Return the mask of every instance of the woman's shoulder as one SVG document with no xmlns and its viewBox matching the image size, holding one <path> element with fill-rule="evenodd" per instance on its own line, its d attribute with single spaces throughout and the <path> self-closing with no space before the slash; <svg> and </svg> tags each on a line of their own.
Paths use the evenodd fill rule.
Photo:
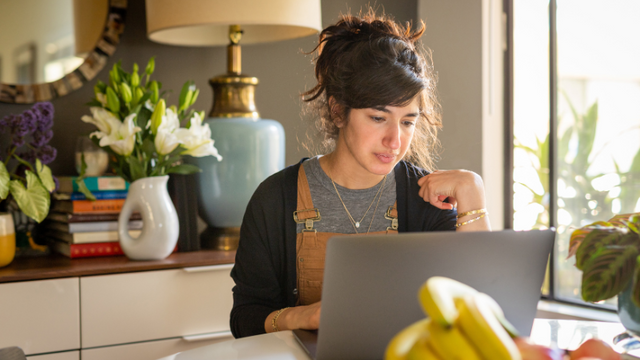
<svg viewBox="0 0 640 360">
<path fill-rule="evenodd" d="M 396 178 L 400 177 L 404 177 L 410 180 L 415 181 L 431 173 L 425 169 L 424 169 L 402 159 L 396 166 L 395 171 Z"/>
<path fill-rule="evenodd" d="M 299 169 L 303 161 L 289 166 L 271 175 L 261 182 L 253 195 L 252 200 L 282 199 L 285 194 L 291 192 L 295 193 L 297 190 L 296 183 L 297 185 L 297 178 Z"/>
</svg>

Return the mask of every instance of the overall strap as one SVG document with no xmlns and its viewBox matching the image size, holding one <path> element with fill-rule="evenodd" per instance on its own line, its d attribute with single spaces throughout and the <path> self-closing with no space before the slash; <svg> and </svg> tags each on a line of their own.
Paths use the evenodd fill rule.
<svg viewBox="0 0 640 360">
<path fill-rule="evenodd" d="M 299 169 L 298 180 L 297 210 L 293 213 L 294 221 L 297 223 L 304 223 L 305 225 L 303 232 L 308 231 L 316 231 L 313 227 L 313 223 L 321 220 L 320 211 L 316 208 L 314 208 L 307 178 L 304 170 L 304 166 L 301 164 Z"/>
<path fill-rule="evenodd" d="M 398 230 L 398 218 L 397 203 L 397 199 L 394 204 L 394 205 L 389 207 L 384 215 L 385 219 L 390 220 L 392 221 L 392 225 L 389 227 L 387 227 L 387 231 L 391 230 L 396 231 Z"/>
</svg>

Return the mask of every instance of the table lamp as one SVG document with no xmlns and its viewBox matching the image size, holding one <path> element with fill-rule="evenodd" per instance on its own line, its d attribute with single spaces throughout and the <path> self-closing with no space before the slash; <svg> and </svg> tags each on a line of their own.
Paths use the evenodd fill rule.
<svg viewBox="0 0 640 360">
<path fill-rule="evenodd" d="M 207 46 L 228 45 L 228 66 L 226 74 L 212 78 L 209 82 L 213 89 L 214 101 L 209 117 L 203 121 L 211 127 L 211 136 L 223 160 L 219 161 L 213 157 L 191 158 L 187 160 L 203 170 L 197 176 L 198 208 L 200 216 L 210 226 L 202 235 L 208 246 L 229 251 L 237 247 L 240 227 L 245 210 L 251 196 L 259 184 L 270 175 L 284 168 L 285 154 L 284 130 L 281 124 L 275 120 L 261 119 L 254 101 L 255 88 L 258 83 L 257 78 L 242 74 L 240 40 L 244 44 L 267 42 L 301 37 L 314 34 L 321 30 L 321 9 L 319 0 L 146 0 L 147 32 L 150 40 L 164 44 L 188 46 Z"/>
</svg>

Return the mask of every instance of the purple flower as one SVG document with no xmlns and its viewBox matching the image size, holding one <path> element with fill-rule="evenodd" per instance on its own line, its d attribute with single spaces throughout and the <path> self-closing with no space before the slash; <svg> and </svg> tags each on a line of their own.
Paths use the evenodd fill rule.
<svg viewBox="0 0 640 360">
<path fill-rule="evenodd" d="M 11 141 L 12 146 L 19 147 L 23 145 L 24 145 L 25 141 L 24 142 L 24 137 L 18 136 L 14 136 L 12 139 L 12 143 Z"/>
<path fill-rule="evenodd" d="M 51 192 L 54 192 L 58 190 L 59 188 L 59 181 L 57 177 L 56 176 L 52 176 L 53 180 L 55 184 L 55 187 L 53 191 Z"/>
<path fill-rule="evenodd" d="M 52 122 L 54 114 L 54 109 L 53 105 L 49 102 L 39 102 L 34 105 L 33 109 L 38 111 L 47 122 Z"/>
<path fill-rule="evenodd" d="M 5 118 L 0 119 L 0 134 L 4 133 L 5 131 L 5 129 L 9 127 L 9 123 L 8 116 L 3 117 Z"/>
<path fill-rule="evenodd" d="M 26 128 L 28 133 L 30 133 L 36 130 L 37 124 L 40 119 L 43 116 L 40 116 L 39 112 L 33 109 L 25 110 L 22 114 L 22 127 Z"/>
<path fill-rule="evenodd" d="M 41 161 L 44 164 L 48 164 L 52 162 L 56 157 L 57 153 L 57 150 L 49 145 L 44 145 L 40 150 L 38 157 Z"/>
<path fill-rule="evenodd" d="M 45 145 L 50 141 L 53 136 L 53 131 L 51 130 L 46 130 L 45 132 L 37 131 L 35 131 L 32 135 L 32 140 L 31 144 L 32 146 L 37 148 L 41 147 Z"/>
<path fill-rule="evenodd" d="M 20 158 L 30 163 L 35 163 L 36 157 L 36 151 L 34 150 L 27 150 L 29 151 L 24 151 L 17 154 Z"/>
</svg>

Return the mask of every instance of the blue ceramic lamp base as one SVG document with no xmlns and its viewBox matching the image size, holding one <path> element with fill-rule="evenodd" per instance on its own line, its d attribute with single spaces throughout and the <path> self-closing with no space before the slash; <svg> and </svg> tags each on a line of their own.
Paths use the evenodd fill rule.
<svg viewBox="0 0 640 360">
<path fill-rule="evenodd" d="M 218 237 L 213 246 L 209 240 L 204 241 L 208 246 L 230 248 L 233 242 L 228 239 L 232 234 L 239 234 L 239 230 L 246 207 L 252 195 L 260 183 L 269 176 L 284 168 L 285 156 L 285 136 L 283 126 L 275 120 L 246 118 L 208 118 L 204 122 L 209 124 L 215 146 L 223 159 L 219 161 L 213 157 L 192 158 L 188 161 L 198 166 L 203 171 L 197 175 L 198 206 L 200 216 L 212 229 L 207 231 L 205 237 Z"/>
</svg>

